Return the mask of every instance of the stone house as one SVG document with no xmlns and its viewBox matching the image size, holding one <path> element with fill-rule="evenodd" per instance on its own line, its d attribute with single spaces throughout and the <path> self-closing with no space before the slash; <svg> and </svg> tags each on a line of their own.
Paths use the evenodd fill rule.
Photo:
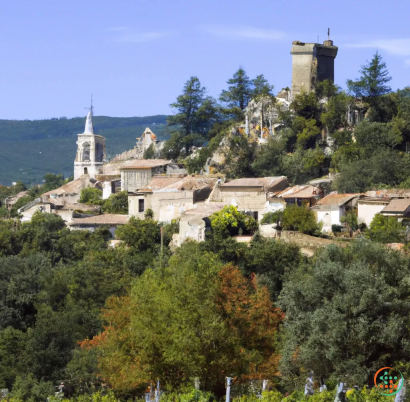
<svg viewBox="0 0 410 402">
<path fill-rule="evenodd" d="M 276 194 L 288 187 L 288 180 L 284 175 L 278 177 L 246 178 L 236 179 L 216 186 L 211 198 L 212 202 L 221 202 L 227 205 L 235 206 L 239 211 L 244 212 L 254 217 L 255 219 L 260 220 L 265 213 L 278 209 L 283 209 L 284 204 L 283 200 L 278 200 L 272 199 L 272 195 Z"/>
<path fill-rule="evenodd" d="M 187 170 L 181 166 L 168 160 L 160 159 L 143 159 L 131 161 L 124 165 L 120 168 L 121 176 L 121 191 L 126 191 L 131 193 L 146 187 L 154 175 L 176 175 L 183 176 L 187 174 Z"/>
<path fill-rule="evenodd" d="M 205 201 L 208 197 L 215 185 L 217 179 L 213 177 L 196 176 L 176 177 L 157 176 L 152 178 L 150 182 L 143 188 L 129 195 L 129 215 L 143 219 L 146 210 L 151 209 L 154 214 L 154 219 L 163 222 L 170 222 L 174 219 L 178 218 L 187 210 L 192 208 L 196 203 Z"/>
<path fill-rule="evenodd" d="M 376 214 L 381 212 L 391 201 L 391 197 L 381 196 L 377 197 L 364 197 L 358 201 L 358 223 L 364 223 L 368 227 Z"/>
<path fill-rule="evenodd" d="M 319 199 L 323 197 L 323 191 L 320 187 L 316 187 L 311 185 L 297 185 L 295 186 L 286 188 L 286 189 L 278 194 L 274 197 L 283 199 L 286 203 L 286 205 L 295 205 L 302 206 L 311 207 L 315 205 Z"/>
<path fill-rule="evenodd" d="M 102 227 L 107 227 L 111 233 L 112 237 L 115 238 L 115 232 L 118 226 L 122 225 L 127 224 L 129 220 L 129 216 L 125 215 L 117 214 L 104 214 L 78 219 L 73 219 L 68 225 L 71 230 L 88 230 L 93 233 L 97 228 Z"/>
<path fill-rule="evenodd" d="M 28 191 L 23 191 L 13 196 L 8 197 L 4 200 L 4 204 L 7 209 L 11 210 L 16 203 L 19 199 L 28 195 Z"/>
<path fill-rule="evenodd" d="M 318 201 L 316 205 L 311 208 L 315 212 L 317 217 L 317 221 L 323 223 L 322 232 L 332 232 L 332 225 L 341 225 L 341 217 L 346 215 L 347 212 L 355 208 L 360 197 L 360 194 L 338 194 L 337 192 L 333 192 Z"/>
<path fill-rule="evenodd" d="M 51 202 L 42 202 L 40 198 L 38 198 L 21 209 L 19 210 L 22 215 L 22 222 L 27 222 L 31 220 L 34 213 L 38 212 L 55 214 L 60 216 L 67 224 L 73 221 L 75 217 L 84 216 L 88 216 L 94 214 L 98 214 L 100 211 L 100 206 L 88 205 L 87 204 L 73 203 L 55 204 Z"/>
<path fill-rule="evenodd" d="M 172 242 L 172 247 L 179 247 L 185 240 L 189 239 L 201 242 L 205 240 L 206 222 L 206 218 L 209 218 L 212 214 L 221 210 L 225 205 L 224 203 L 203 203 L 195 204 L 192 209 L 186 210 L 182 215 L 179 222 L 179 233 L 173 235 Z"/>
<path fill-rule="evenodd" d="M 22 221 L 30 221 L 34 213 L 37 211 L 48 213 L 55 213 L 60 215 L 68 222 L 72 219 L 72 215 L 75 210 L 89 211 L 91 210 L 96 211 L 96 207 L 78 203 L 81 195 L 81 190 L 90 187 L 95 187 L 97 184 L 96 180 L 92 179 L 87 175 L 83 175 L 79 179 L 71 181 L 56 189 L 47 192 L 43 194 L 38 198 L 25 205 L 17 211 L 22 215 Z"/>
</svg>

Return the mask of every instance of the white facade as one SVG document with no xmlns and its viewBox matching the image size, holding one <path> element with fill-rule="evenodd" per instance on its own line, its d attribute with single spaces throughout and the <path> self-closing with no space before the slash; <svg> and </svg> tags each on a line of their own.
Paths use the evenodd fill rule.
<svg viewBox="0 0 410 402">
<path fill-rule="evenodd" d="M 367 203 L 365 199 L 358 202 L 358 223 L 365 223 L 368 228 L 376 214 L 381 212 L 390 201 L 384 201 L 376 202 L 372 201 Z"/>
<path fill-rule="evenodd" d="M 340 218 L 345 215 L 345 209 L 343 205 L 342 207 L 340 207 L 336 210 L 316 210 L 317 220 L 318 222 L 322 222 L 323 226 L 322 228 L 322 232 L 331 232 L 332 230 L 332 225 L 341 225 L 341 223 Z"/>
<path fill-rule="evenodd" d="M 90 111 L 87 116 L 84 133 L 78 134 L 77 147 L 77 152 L 74 164 L 74 181 L 86 173 L 91 178 L 95 178 L 96 175 L 103 173 L 103 165 L 105 157 L 105 138 L 98 135 L 94 135 L 92 121 L 92 112 Z"/>
</svg>

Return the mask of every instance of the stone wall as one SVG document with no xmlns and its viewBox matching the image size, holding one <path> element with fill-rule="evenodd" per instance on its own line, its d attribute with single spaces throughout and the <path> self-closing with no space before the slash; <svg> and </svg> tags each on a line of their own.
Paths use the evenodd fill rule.
<svg viewBox="0 0 410 402">
<path fill-rule="evenodd" d="M 153 175 L 151 167 L 146 169 L 125 169 L 121 171 L 121 191 L 133 192 L 137 190 L 141 189 L 147 185 L 151 179 Z"/>
<path fill-rule="evenodd" d="M 297 244 L 299 247 L 306 248 L 316 249 L 316 248 L 328 246 L 332 244 L 341 247 L 346 247 L 350 242 L 345 242 L 332 240 L 318 237 L 310 236 L 299 232 L 289 231 L 282 231 L 278 233 L 277 239 L 285 242 Z"/>
<path fill-rule="evenodd" d="M 217 187 L 214 192 L 212 201 L 217 202 L 222 202 L 228 205 L 235 205 L 239 211 L 247 210 L 256 211 L 261 211 L 265 210 L 266 198 L 266 193 L 252 190 L 245 188 L 239 188 L 234 191 L 229 191 L 222 188 L 224 187 Z"/>
</svg>

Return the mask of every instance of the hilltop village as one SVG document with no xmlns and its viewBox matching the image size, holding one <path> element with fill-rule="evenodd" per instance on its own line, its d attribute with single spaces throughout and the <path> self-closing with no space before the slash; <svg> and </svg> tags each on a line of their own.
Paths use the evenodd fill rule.
<svg viewBox="0 0 410 402">
<path fill-rule="evenodd" d="M 287 206 L 302 206 L 314 212 L 320 233 L 334 235 L 340 232 L 359 232 L 370 225 L 377 213 L 387 217 L 395 217 L 400 222 L 407 218 L 410 210 L 410 190 L 400 189 L 373 190 L 354 193 L 345 193 L 332 190 L 332 181 L 338 174 L 331 173 L 302 184 L 292 185 L 286 176 L 251 177 L 233 179 L 223 172 L 230 146 L 229 139 L 237 137 L 258 147 L 267 147 L 269 140 L 281 137 L 285 123 L 281 123 L 282 115 L 290 112 L 290 105 L 301 94 L 309 97 L 323 81 L 333 86 L 334 76 L 334 64 L 338 49 L 330 39 L 321 44 L 304 43 L 297 41 L 292 42 L 292 87 L 283 89 L 274 97 L 264 93 L 252 99 L 244 109 L 245 121 L 232 126 L 199 170 L 193 174 L 188 172 L 187 164 L 179 159 L 161 159 L 164 142 L 159 142 L 151 129 L 147 127 L 133 149 L 124 152 L 107 162 L 105 138 L 94 133 L 92 106 L 86 118 L 84 133 L 78 134 L 77 147 L 74 164 L 74 180 L 42 195 L 18 209 L 22 222 L 29 221 L 36 212 L 59 214 L 70 229 L 94 230 L 98 227 L 108 226 L 114 238 L 116 228 L 128 222 L 131 217 L 142 219 L 147 216 L 163 223 L 179 222 L 179 233 L 174 235 L 173 244 L 178 247 L 188 238 L 202 242 L 209 227 L 209 216 L 229 206 L 253 218 L 260 224 L 260 233 L 268 238 L 281 236 L 281 214 Z M 80 202 L 83 191 L 90 188 L 101 191 L 103 201 L 118 193 L 126 194 L 128 206 L 121 214 L 101 213 L 101 209 L 90 202 Z M 365 119 L 365 110 L 359 100 L 353 105 L 348 105 L 345 111 L 347 129 L 354 133 L 354 127 Z M 336 148 L 328 126 L 323 126 L 321 146 L 325 154 L 332 154 Z M 199 155 L 204 148 L 191 145 L 188 162 Z M 5 205 L 11 209 L 20 197 L 18 195 L 6 200 Z M 252 236 L 242 236 L 241 241 L 250 241 Z M 324 104 L 327 100 L 325 93 L 319 101 Z M 148 151 L 151 159 L 143 159 Z"/>
<path fill-rule="evenodd" d="M 99 133 L 92 106 L 85 119 L 84 131 L 78 134 L 71 179 L 48 172 L 42 184 L 27 189 L 21 181 L 0 191 L 0 400 L 41 402 L 62 400 L 74 402 L 142 400 L 149 402 L 211 402 L 225 398 L 226 402 L 307 402 L 380 401 L 381 395 L 391 395 L 407 387 L 410 374 L 410 240 L 410 88 L 391 91 L 387 68 L 378 52 L 360 71 L 358 80 L 348 80 L 346 92 L 335 85 L 335 62 L 339 48 L 329 39 L 321 43 L 292 42 L 292 85 L 273 93 L 273 88 L 262 74 L 251 80 L 240 67 L 217 100 L 208 96 L 198 77 L 191 77 L 172 106 L 176 112 L 166 119 L 171 138 L 160 142 L 153 123 L 138 137 L 134 147 L 110 158 L 110 142 Z M 390 370 L 389 386 L 386 371 L 379 382 L 377 378 L 381 368 Z"/>
</svg>

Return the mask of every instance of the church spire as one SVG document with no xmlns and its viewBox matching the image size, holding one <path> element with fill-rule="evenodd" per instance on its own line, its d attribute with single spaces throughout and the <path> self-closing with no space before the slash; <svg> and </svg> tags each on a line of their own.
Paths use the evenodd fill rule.
<svg viewBox="0 0 410 402">
<path fill-rule="evenodd" d="M 89 109 L 89 111 L 87 115 L 85 126 L 84 134 L 94 134 L 93 131 L 92 116 L 93 118 L 93 112 L 92 95 L 91 98 L 91 105 Z"/>
</svg>

